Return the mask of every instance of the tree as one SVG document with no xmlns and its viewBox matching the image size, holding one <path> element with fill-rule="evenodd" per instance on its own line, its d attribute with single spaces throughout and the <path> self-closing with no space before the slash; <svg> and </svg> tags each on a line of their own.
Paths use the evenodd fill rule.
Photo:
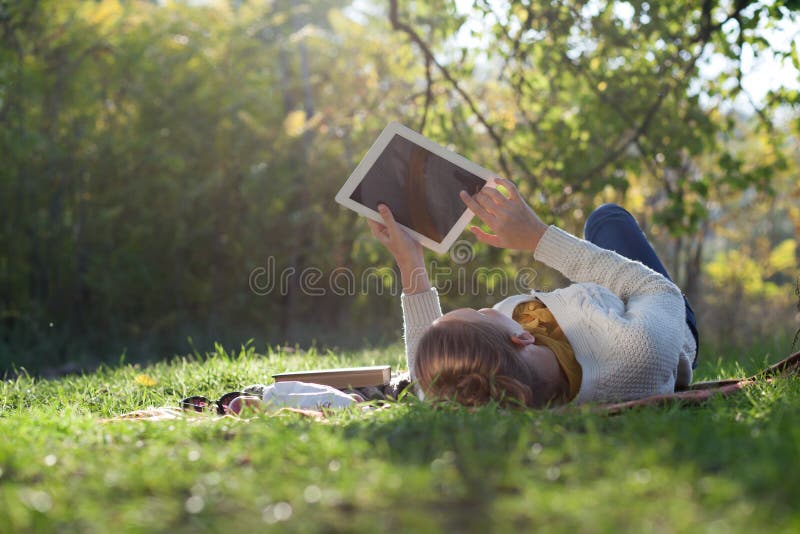
<svg viewBox="0 0 800 534">
<path fill-rule="evenodd" d="M 673 268 L 691 296 L 698 296 L 703 226 L 708 217 L 707 202 L 714 191 L 730 186 L 740 191 L 753 187 L 772 193 L 772 176 L 786 168 L 786 136 L 774 123 L 777 109 L 798 104 L 796 91 L 774 91 L 763 105 L 748 99 L 775 156 L 755 166 L 728 141 L 736 132 L 737 122 L 729 110 L 732 100 L 747 93 L 742 84 L 742 59 L 749 52 L 756 54 L 771 49 L 764 30 L 779 21 L 796 22 L 799 4 L 793 1 L 677 2 L 614 1 L 598 3 L 579 0 L 544 2 L 475 0 L 471 6 L 477 17 L 459 16 L 455 1 L 402 4 L 389 0 L 387 12 L 394 29 L 407 36 L 429 68 L 427 94 L 441 94 L 439 105 L 452 110 L 452 99 L 458 99 L 466 117 L 462 120 L 493 145 L 498 170 L 519 180 L 526 194 L 557 222 L 578 231 L 585 215 L 609 188 L 618 194 L 610 196 L 620 202 L 634 183 L 651 183 L 650 214 L 655 223 L 668 229 L 675 243 Z M 701 65 L 712 56 L 727 58 L 727 67 L 715 79 L 705 79 Z M 788 69 L 800 70 L 796 50 L 775 50 Z M 467 31 L 480 45 L 457 47 Z"/>
</svg>

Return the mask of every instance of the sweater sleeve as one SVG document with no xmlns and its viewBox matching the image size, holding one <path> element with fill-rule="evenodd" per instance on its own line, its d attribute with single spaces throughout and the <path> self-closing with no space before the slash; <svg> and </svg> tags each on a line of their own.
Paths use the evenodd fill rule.
<svg viewBox="0 0 800 534">
<path fill-rule="evenodd" d="M 609 289 L 627 304 L 632 297 L 649 295 L 668 294 L 681 297 L 680 290 L 668 279 L 641 263 L 624 257 L 612 251 L 600 248 L 592 243 L 574 236 L 554 226 L 550 226 L 541 239 L 534 253 L 535 258 L 560 272 L 573 282 L 586 282 L 595 283 Z"/>
<path fill-rule="evenodd" d="M 416 380 L 414 367 L 417 345 L 420 339 L 435 320 L 442 315 L 437 289 L 433 286 L 430 290 L 408 295 L 404 294 L 401 297 L 404 325 L 404 335 L 406 358 L 408 367 L 412 380 Z"/>
<path fill-rule="evenodd" d="M 628 400 L 674 389 L 679 357 L 686 327 L 683 299 L 678 288 L 665 277 L 642 264 L 600 247 L 551 226 L 541 239 L 534 253 L 536 259 L 558 270 L 572 281 L 583 286 L 572 291 L 555 291 L 544 301 L 553 310 L 570 341 L 584 357 L 581 362 L 584 382 L 577 399 L 580 403 L 589 400 Z M 602 292 L 591 286 L 601 286 L 617 296 L 625 306 L 621 316 L 604 306 Z"/>
</svg>

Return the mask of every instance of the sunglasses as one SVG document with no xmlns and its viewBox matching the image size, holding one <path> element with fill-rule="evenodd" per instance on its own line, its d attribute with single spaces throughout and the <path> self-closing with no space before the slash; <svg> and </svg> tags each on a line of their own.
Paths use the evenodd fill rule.
<svg viewBox="0 0 800 534">
<path fill-rule="evenodd" d="M 217 400 L 212 400 L 202 396 L 194 396 L 181 400 L 181 408 L 184 410 L 193 410 L 197 412 L 203 412 L 210 409 L 216 409 L 217 415 L 225 415 L 228 411 L 228 407 L 233 400 L 238 397 L 245 394 L 241 392 L 228 392 Z"/>
</svg>

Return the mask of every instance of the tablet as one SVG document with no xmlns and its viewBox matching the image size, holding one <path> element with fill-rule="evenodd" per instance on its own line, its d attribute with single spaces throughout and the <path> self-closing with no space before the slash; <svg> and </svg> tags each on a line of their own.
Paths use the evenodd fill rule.
<svg viewBox="0 0 800 534">
<path fill-rule="evenodd" d="M 493 182 L 495 174 L 398 123 L 392 122 L 383 131 L 335 197 L 337 202 L 375 221 L 383 222 L 377 210 L 378 203 L 384 203 L 390 208 L 396 220 L 421 244 L 439 253 L 446 253 L 473 216 L 458 195 L 463 189 L 472 195 Z"/>
</svg>

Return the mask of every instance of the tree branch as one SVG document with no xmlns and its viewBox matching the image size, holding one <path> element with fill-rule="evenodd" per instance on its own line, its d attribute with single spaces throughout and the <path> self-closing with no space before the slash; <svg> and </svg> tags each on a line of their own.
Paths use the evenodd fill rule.
<svg viewBox="0 0 800 534">
<path fill-rule="evenodd" d="M 735 10 L 722 22 L 718 24 L 711 24 L 711 11 L 713 7 L 714 0 L 705 0 L 702 7 L 701 20 L 701 27 L 697 38 L 693 42 L 700 43 L 699 48 L 683 68 L 679 77 L 671 78 L 666 82 L 646 112 L 643 119 L 636 127 L 632 134 L 623 139 L 600 162 L 584 172 L 579 184 L 573 184 L 577 187 L 585 183 L 590 176 L 599 172 L 618 159 L 631 144 L 638 144 L 641 137 L 646 135 L 650 125 L 669 93 L 679 87 L 692 70 L 703 53 L 714 31 L 719 30 L 725 22 L 738 17 L 747 2 L 739 1 Z M 564 55 L 565 62 L 585 77 L 589 76 Z M 619 114 L 619 110 L 615 106 L 611 107 Z M 632 122 L 623 115 L 621 115 L 622 119 Z M 594 89 L 595 85 L 590 81 L 589 85 Z M 601 96 L 601 100 L 608 101 Z"/>
<path fill-rule="evenodd" d="M 504 154 L 504 146 L 502 138 L 478 108 L 474 101 L 451 74 L 448 69 L 438 62 L 427 44 L 410 26 L 399 19 L 397 0 L 389 0 L 390 8 L 390 21 L 394 30 L 407 34 L 410 40 L 416 44 L 425 56 L 427 61 L 433 64 L 465 102 L 478 120 L 486 129 L 498 149 L 498 162 L 504 174 L 510 178 L 512 173 Z"/>
<path fill-rule="evenodd" d="M 425 100 L 423 113 L 419 127 L 420 134 L 424 132 L 431 103 L 432 103 L 433 97 L 432 85 L 433 85 L 431 69 L 431 58 L 426 55 L 426 60 L 425 71 L 426 79 Z"/>
</svg>

